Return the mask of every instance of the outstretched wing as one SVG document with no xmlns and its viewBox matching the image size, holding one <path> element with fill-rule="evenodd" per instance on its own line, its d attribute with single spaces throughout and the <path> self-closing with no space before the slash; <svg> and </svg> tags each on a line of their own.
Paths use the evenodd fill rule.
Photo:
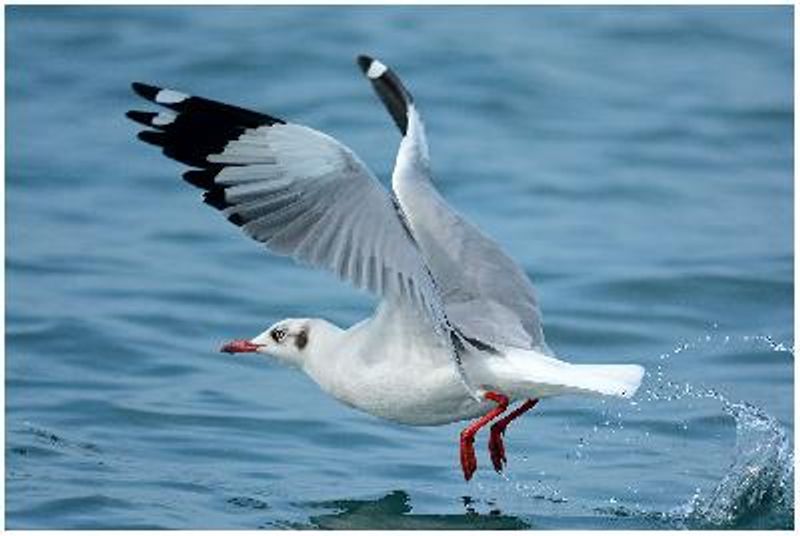
<svg viewBox="0 0 800 536">
<path fill-rule="evenodd" d="M 510 257 L 505 254 L 496 243 L 467 221 L 446 203 L 432 183 L 424 127 L 411 96 L 395 73 L 377 60 L 361 55 L 357 61 L 403 135 L 392 180 L 393 189 L 407 217 L 417 242 L 438 286 L 447 315 L 452 324 L 468 336 L 487 343 L 548 351 L 541 326 L 541 317 L 533 287 L 525 274 Z"/>
<path fill-rule="evenodd" d="M 132 87 L 141 96 L 170 110 L 159 112 L 130 111 L 127 117 L 152 129 L 138 133 L 141 140 L 160 147 L 167 156 L 198 169 L 188 170 L 183 176 L 186 181 L 205 190 L 204 202 L 220 210 L 233 223 L 272 251 L 333 272 L 358 287 L 384 297 L 399 298 L 427 313 L 437 330 L 447 326 L 433 280 L 395 202 L 354 153 L 334 139 L 320 132 L 267 115 L 167 89 L 136 83 Z"/>
</svg>

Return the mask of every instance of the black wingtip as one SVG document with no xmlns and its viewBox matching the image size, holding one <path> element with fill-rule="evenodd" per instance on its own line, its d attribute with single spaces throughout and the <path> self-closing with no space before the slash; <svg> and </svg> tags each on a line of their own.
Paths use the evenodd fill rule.
<svg viewBox="0 0 800 536">
<path fill-rule="evenodd" d="M 131 110 L 125 114 L 127 118 L 132 120 L 140 124 L 147 126 L 152 126 L 152 120 L 159 114 L 152 112 L 145 112 L 141 111 Z"/>
<path fill-rule="evenodd" d="M 166 137 L 165 133 L 158 131 L 149 130 L 145 130 L 138 133 L 137 137 L 142 141 L 154 145 L 163 147 L 166 141 Z"/>
<path fill-rule="evenodd" d="M 216 175 L 220 172 L 220 167 L 216 167 L 202 170 L 192 170 L 188 171 L 183 174 L 183 179 L 190 184 L 201 189 L 210 190 L 214 188 L 215 184 L 214 180 Z"/>
<path fill-rule="evenodd" d="M 384 104 L 404 137 L 408 127 L 408 107 L 413 101 L 411 94 L 406 90 L 399 78 L 393 71 L 379 60 L 366 55 L 358 55 L 357 62 L 363 73 L 369 81 L 381 100 Z"/>
<path fill-rule="evenodd" d="M 204 193 L 203 198 L 204 202 L 209 205 L 220 210 L 223 210 L 232 205 L 226 201 L 225 197 L 225 193 L 223 188 L 214 188 Z"/>
<path fill-rule="evenodd" d="M 357 55 L 357 63 L 364 74 L 366 74 L 373 60 L 370 56 L 364 55 Z"/>
<path fill-rule="evenodd" d="M 246 223 L 244 219 L 238 214 L 237 213 L 233 213 L 227 218 L 229 222 L 233 223 L 235 225 L 240 227 L 244 225 Z"/>
<path fill-rule="evenodd" d="M 155 101 L 156 95 L 160 92 L 162 88 L 138 82 L 133 82 L 131 86 L 134 92 L 140 96 L 150 101 Z"/>
</svg>

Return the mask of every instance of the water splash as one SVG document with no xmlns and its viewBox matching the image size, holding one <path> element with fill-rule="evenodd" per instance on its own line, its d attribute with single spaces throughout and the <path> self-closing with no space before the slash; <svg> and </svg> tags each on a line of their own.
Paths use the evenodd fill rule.
<svg viewBox="0 0 800 536">
<path fill-rule="evenodd" d="M 723 412 L 734 420 L 736 428 L 736 440 L 733 459 L 723 478 L 708 493 L 698 488 L 688 502 L 666 513 L 638 511 L 623 506 L 605 509 L 605 513 L 626 517 L 633 515 L 659 521 L 676 528 L 706 529 L 729 528 L 794 528 L 794 456 L 790 436 L 780 422 L 760 408 L 747 402 L 733 402 L 714 388 L 696 386 L 667 379 L 664 365 L 666 360 L 693 350 L 699 350 L 705 347 L 743 343 L 765 345 L 775 352 L 784 352 L 794 358 L 794 346 L 784 342 L 776 342 L 770 335 L 748 335 L 736 337 L 713 332 L 700 337 L 696 341 L 679 343 L 671 352 L 659 355 L 659 363 L 652 375 L 653 383 L 643 392 L 646 402 L 670 402 L 679 400 L 710 399 L 721 403 Z"/>
<path fill-rule="evenodd" d="M 736 450 L 734 459 L 724 477 L 711 492 L 704 494 L 699 490 L 689 503 L 671 513 L 673 518 L 695 528 L 785 528 L 793 526 L 794 508 L 794 457 L 788 435 L 780 423 L 759 408 L 747 403 L 731 403 L 725 400 L 723 410 L 736 420 Z"/>
<path fill-rule="evenodd" d="M 610 496 L 605 503 L 593 508 L 594 512 L 635 523 L 637 519 L 652 527 L 695 529 L 744 528 L 794 528 L 794 455 L 790 434 L 780 422 L 760 408 L 748 402 L 733 402 L 715 388 L 674 380 L 669 370 L 671 362 L 726 349 L 738 351 L 768 351 L 784 353 L 788 360 L 794 359 L 794 345 L 779 341 L 768 335 L 728 335 L 718 332 L 715 324 L 712 331 L 693 340 L 683 341 L 659 356 L 655 366 L 651 366 L 641 393 L 624 413 L 630 416 L 642 414 L 645 409 L 659 408 L 677 415 L 675 404 L 682 404 L 690 411 L 702 401 L 720 405 L 722 414 L 735 423 L 735 443 L 729 466 L 720 466 L 723 476 L 717 482 L 698 487 L 693 495 L 679 502 L 680 506 L 662 511 L 644 509 L 635 501 L 639 491 L 628 486 L 625 500 Z M 602 402 L 603 409 L 596 424 L 579 438 L 574 450 L 567 456 L 577 465 L 591 458 L 592 449 L 586 447 L 596 442 L 603 444 L 616 439 L 641 445 L 655 439 L 648 430 L 626 430 L 626 417 Z M 675 437 L 688 433 L 692 425 L 689 420 L 672 424 Z"/>
<path fill-rule="evenodd" d="M 685 392 L 681 393 L 676 384 L 666 379 L 666 367 L 670 360 L 693 351 L 699 352 L 710 349 L 717 350 L 721 348 L 746 345 L 759 350 L 766 346 L 771 352 L 784 353 L 790 360 L 795 358 L 795 348 L 793 344 L 783 341 L 776 341 L 770 334 L 742 335 L 731 335 L 723 334 L 718 331 L 718 325 L 714 323 L 711 331 L 697 337 L 693 340 L 680 342 L 673 347 L 671 351 L 660 354 L 655 369 L 647 374 L 653 379 L 653 387 L 646 389 L 645 393 L 648 401 L 659 400 L 675 400 L 687 395 L 695 397 L 710 397 L 721 400 L 725 399 L 709 388 L 702 393 L 685 383 Z"/>
<path fill-rule="evenodd" d="M 610 448 L 624 453 L 627 446 L 651 453 L 672 447 L 685 449 L 706 448 L 714 460 L 699 468 L 694 460 L 681 475 L 696 479 L 694 494 L 689 488 L 675 494 L 657 487 L 666 480 L 656 478 L 646 481 L 618 479 L 615 492 L 588 502 L 580 499 L 571 482 L 557 477 L 557 469 L 539 468 L 539 476 L 520 481 L 507 475 L 503 481 L 478 482 L 479 495 L 499 498 L 506 508 L 516 512 L 535 513 L 530 519 L 535 526 L 546 526 L 549 518 L 591 519 L 599 526 L 610 528 L 697 529 L 788 529 L 794 526 L 794 459 L 791 435 L 780 421 L 750 402 L 734 402 L 716 388 L 677 380 L 670 369 L 670 365 L 723 350 L 739 354 L 753 350 L 762 355 L 765 349 L 785 353 L 788 360 L 793 359 L 794 346 L 765 335 L 734 336 L 713 332 L 691 341 L 678 343 L 651 366 L 640 395 L 629 401 L 600 399 L 592 422 L 575 423 L 568 420 L 563 423 L 565 435 L 575 436 L 576 444 L 563 454 L 568 462 L 588 472 L 607 463 Z M 669 497 L 665 505 L 646 506 L 654 494 Z M 655 472 L 675 473 L 684 467 L 654 467 Z M 518 462 L 526 463 L 524 455 Z"/>
<path fill-rule="evenodd" d="M 643 519 L 654 528 L 659 527 L 677 529 L 706 530 L 721 529 L 794 529 L 794 457 L 791 443 L 784 427 L 775 419 L 759 408 L 749 403 L 730 403 L 718 393 L 706 392 L 697 396 L 712 396 L 723 401 L 723 411 L 734 419 L 736 424 L 736 443 L 734 457 L 723 478 L 708 493 L 698 488 L 693 496 L 684 504 L 666 512 L 652 511 L 617 503 L 613 498 L 609 500 L 610 506 L 595 508 L 594 512 L 618 518 Z"/>
</svg>

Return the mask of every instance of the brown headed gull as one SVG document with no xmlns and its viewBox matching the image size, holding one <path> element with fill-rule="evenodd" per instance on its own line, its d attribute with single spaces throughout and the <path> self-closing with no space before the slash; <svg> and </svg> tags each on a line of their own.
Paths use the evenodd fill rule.
<svg viewBox="0 0 800 536">
<path fill-rule="evenodd" d="M 284 319 L 250 340 L 237 340 L 223 346 L 224 353 L 258 352 L 299 368 L 336 399 L 372 415 L 408 425 L 437 425 L 478 418 L 460 433 L 460 460 L 465 479 L 470 480 L 477 467 L 473 443 L 478 430 L 493 420 L 488 446 L 493 467 L 500 472 L 506 461 L 502 437 L 509 422 L 534 406 L 542 398 L 568 393 L 632 397 L 645 371 L 639 365 L 579 365 L 557 360 L 545 343 L 535 291 L 523 271 L 491 240 L 452 209 L 433 186 L 424 128 L 413 100 L 395 73 L 378 60 L 360 55 L 358 63 L 402 133 L 390 194 L 351 150 L 321 132 L 265 114 L 137 82 L 132 88 L 141 96 L 169 110 L 158 112 L 129 111 L 128 118 L 152 128 L 138 133 L 141 140 L 162 147 L 165 155 L 197 169 L 185 172 L 182 178 L 205 191 L 203 200 L 273 252 L 328 270 L 382 298 L 373 316 L 345 330 L 323 319 Z M 502 416 L 514 401 L 523 401 L 517 408 Z"/>
</svg>

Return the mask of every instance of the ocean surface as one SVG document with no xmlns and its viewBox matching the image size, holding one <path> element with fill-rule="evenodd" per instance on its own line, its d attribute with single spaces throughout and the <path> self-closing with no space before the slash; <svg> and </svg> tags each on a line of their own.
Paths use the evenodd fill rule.
<svg viewBox="0 0 800 536">
<path fill-rule="evenodd" d="M 7 528 L 644 528 L 792 528 L 794 515 L 793 146 L 793 36 L 791 7 L 683 8 L 160 7 L 6 7 L 6 201 L 5 520 Z M 413 93 L 426 121 L 437 185 L 451 204 L 499 242 L 533 279 L 541 302 L 547 340 L 556 353 L 578 363 L 640 362 L 649 372 L 633 400 L 570 397 L 547 400 L 507 430 L 508 472 L 500 476 L 491 469 L 483 433 L 477 437 L 479 472 L 465 484 L 458 463 L 458 433 L 465 423 L 421 429 L 384 422 L 332 401 L 305 376 L 262 357 L 220 355 L 221 342 L 255 335 L 283 317 L 320 316 L 345 327 L 369 315 L 376 301 L 332 277 L 269 254 L 199 201 L 199 193 L 178 178 L 183 168 L 137 140 L 125 111 L 149 107 L 130 92 L 131 81 L 150 82 L 259 110 L 328 132 L 351 147 L 387 182 L 400 136 L 353 61 L 358 53 L 374 54 L 396 69 Z"/>
</svg>

